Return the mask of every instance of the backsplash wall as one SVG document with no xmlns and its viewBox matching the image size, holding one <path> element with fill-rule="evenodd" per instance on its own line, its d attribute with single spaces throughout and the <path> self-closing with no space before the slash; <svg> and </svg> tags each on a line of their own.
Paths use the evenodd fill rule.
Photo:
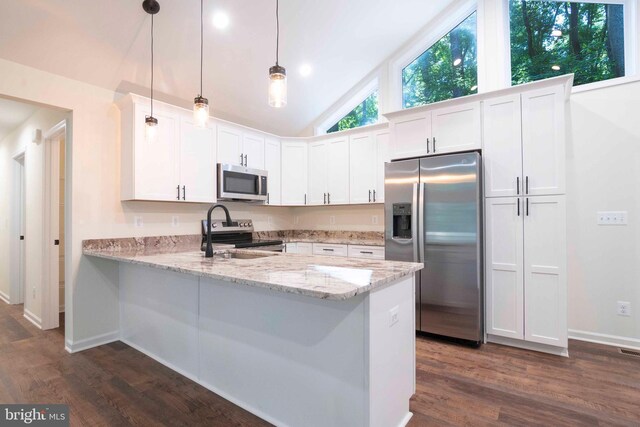
<svg viewBox="0 0 640 427">
<path fill-rule="evenodd" d="M 380 232 L 384 231 L 384 206 L 379 204 L 371 204 L 367 205 L 323 206 L 292 207 L 292 228 L 298 230 L 337 230 L 360 231 L 376 231 Z"/>
</svg>

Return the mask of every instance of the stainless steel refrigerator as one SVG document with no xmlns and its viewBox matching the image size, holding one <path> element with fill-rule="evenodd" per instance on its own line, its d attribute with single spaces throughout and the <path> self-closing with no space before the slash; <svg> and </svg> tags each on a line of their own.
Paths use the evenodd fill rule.
<svg viewBox="0 0 640 427">
<path fill-rule="evenodd" d="M 482 216 L 481 156 L 473 152 L 390 162 L 385 165 L 385 254 L 387 260 L 412 261 L 424 262 L 425 266 L 416 276 L 416 330 L 479 343 L 483 340 Z"/>
</svg>

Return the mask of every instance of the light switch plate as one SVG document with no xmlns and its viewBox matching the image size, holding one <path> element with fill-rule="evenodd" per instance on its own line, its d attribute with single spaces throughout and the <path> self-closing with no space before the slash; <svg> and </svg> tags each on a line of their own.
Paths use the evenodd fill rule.
<svg viewBox="0 0 640 427">
<path fill-rule="evenodd" d="M 389 310 L 389 325 L 390 327 L 397 323 L 399 320 L 399 308 L 400 307 L 396 306 Z"/>
<path fill-rule="evenodd" d="M 143 225 L 144 225 L 142 216 L 135 216 L 134 219 L 134 223 L 135 227 L 143 227 Z"/>
<path fill-rule="evenodd" d="M 627 225 L 627 211 L 601 211 L 597 213 L 597 225 Z"/>
<path fill-rule="evenodd" d="M 178 227 L 179 225 L 179 217 L 177 216 L 172 216 L 172 227 Z"/>
</svg>

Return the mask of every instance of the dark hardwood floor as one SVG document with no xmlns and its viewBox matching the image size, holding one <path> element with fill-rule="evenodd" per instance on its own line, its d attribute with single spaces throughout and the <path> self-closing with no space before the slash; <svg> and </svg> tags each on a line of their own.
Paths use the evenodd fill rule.
<svg viewBox="0 0 640 427">
<path fill-rule="evenodd" d="M 640 426 L 640 359 L 619 354 L 615 348 L 576 341 L 570 343 L 570 359 L 489 344 L 476 349 L 419 337 L 417 345 L 417 393 L 410 404 L 414 415 L 409 425 L 542 425 L 546 426 L 581 425 L 617 425 Z M 71 424 L 97 426 L 154 425 L 259 426 L 268 424 L 122 343 L 115 343 L 71 355 L 64 350 L 63 328 L 47 332 L 39 331 L 22 317 L 22 306 L 8 306 L 0 301 L 0 403 L 69 403 Z"/>
</svg>

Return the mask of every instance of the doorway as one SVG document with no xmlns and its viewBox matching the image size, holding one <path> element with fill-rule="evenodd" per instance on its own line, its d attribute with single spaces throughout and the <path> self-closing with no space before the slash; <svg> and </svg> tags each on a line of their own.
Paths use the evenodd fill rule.
<svg viewBox="0 0 640 427">
<path fill-rule="evenodd" d="M 26 205 L 25 164 L 25 151 L 16 154 L 13 158 L 13 179 L 14 185 L 12 199 L 12 208 L 13 212 L 12 216 L 11 233 L 11 246 L 10 265 L 15 267 L 10 269 L 10 300 L 12 304 L 23 304 L 26 290 L 25 251 Z"/>
</svg>

